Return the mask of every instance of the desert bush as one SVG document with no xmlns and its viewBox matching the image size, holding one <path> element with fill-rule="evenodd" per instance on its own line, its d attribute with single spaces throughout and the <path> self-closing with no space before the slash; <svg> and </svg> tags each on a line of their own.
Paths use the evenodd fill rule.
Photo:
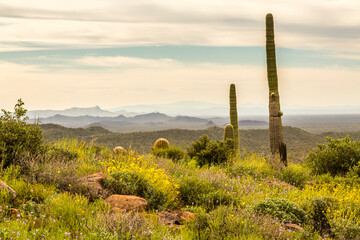
<svg viewBox="0 0 360 240">
<path fill-rule="evenodd" d="M 231 206 L 220 206 L 213 210 L 207 213 L 206 210 L 200 207 L 192 206 L 187 208 L 187 211 L 193 212 L 196 217 L 196 223 L 186 223 L 187 229 L 184 231 L 192 231 L 190 239 L 245 239 L 249 240 L 268 239 L 279 239 L 283 240 L 292 239 L 319 239 L 318 235 L 309 232 L 305 230 L 301 232 L 287 229 L 278 221 L 268 216 L 263 216 L 255 215 L 245 209 L 238 208 Z"/>
<path fill-rule="evenodd" d="M 19 165 L 21 166 L 21 172 L 24 177 L 31 182 L 45 183 L 54 185 L 61 190 L 69 191 L 76 181 L 78 179 L 84 176 L 97 172 L 99 172 L 101 167 L 99 159 L 100 158 L 103 150 L 95 147 L 90 143 L 80 142 L 75 139 L 63 139 L 47 145 L 45 153 L 29 156 L 22 156 L 18 158 Z"/>
<path fill-rule="evenodd" d="M 331 230 L 331 227 L 329 221 L 328 213 L 336 208 L 337 208 L 338 203 L 336 199 L 332 197 L 315 197 L 304 203 L 303 209 L 304 208 L 305 209 L 309 216 L 313 229 L 317 231 L 322 234 L 329 234 Z"/>
<path fill-rule="evenodd" d="M 37 203 L 43 202 L 47 197 L 51 195 L 54 190 L 55 192 L 55 187 L 47 184 L 45 185 L 37 183 L 33 184 L 20 177 L 20 167 L 18 166 L 11 165 L 1 173 L 1 179 L 7 183 L 14 189 L 17 195 L 15 199 L 14 199 L 8 194 L 1 190 L 0 205 L 7 204 L 11 206 L 18 206 L 28 201 L 33 201 Z"/>
<path fill-rule="evenodd" d="M 47 219 L 50 219 L 50 221 L 55 220 L 54 223 L 56 222 L 58 226 L 63 226 L 71 232 L 71 236 L 77 235 L 81 232 L 87 232 L 91 228 L 92 222 L 89 220 L 96 217 L 99 211 L 104 211 L 108 210 L 108 206 L 104 205 L 103 201 L 97 201 L 93 203 L 89 203 L 88 199 L 84 197 L 77 194 L 73 194 L 66 192 L 63 193 L 60 193 L 46 199 L 45 203 L 46 211 L 44 215 L 48 215 Z"/>
<path fill-rule="evenodd" d="M 280 174 L 280 180 L 284 181 L 297 187 L 303 188 L 311 178 L 310 175 L 310 170 L 303 166 L 298 164 L 291 164 L 286 168 L 282 169 L 281 173 Z"/>
<path fill-rule="evenodd" d="M 167 148 L 153 148 L 151 149 L 152 155 L 159 157 L 162 157 L 177 161 L 182 159 L 185 157 L 186 153 L 182 148 L 174 146 L 171 146 Z"/>
<path fill-rule="evenodd" d="M 331 226 L 331 231 L 335 238 L 335 239 L 344 240 L 359 240 L 360 238 L 360 226 L 351 221 L 344 219 L 340 219 L 342 220 L 333 220 L 330 222 Z"/>
<path fill-rule="evenodd" d="M 122 156 L 116 156 L 116 158 L 112 158 L 103 160 L 102 164 L 106 169 L 106 173 L 110 176 L 114 173 L 120 172 L 133 173 L 133 177 L 137 176 L 138 178 L 148 182 L 151 187 L 155 189 L 154 191 L 159 194 L 163 193 L 167 201 L 166 205 L 176 204 L 176 200 L 178 193 L 178 189 L 179 187 L 173 178 L 167 175 L 166 171 L 162 169 L 155 163 L 153 158 L 149 156 L 141 156 L 126 155 Z"/>
<path fill-rule="evenodd" d="M 254 207 L 254 211 L 258 214 L 262 214 L 266 215 L 267 214 L 280 221 L 286 223 L 292 223 L 299 224 L 303 223 L 306 219 L 306 213 L 299 207 L 295 204 L 286 199 L 267 198 L 267 199 L 261 201 L 257 203 Z"/>
<path fill-rule="evenodd" d="M 204 179 L 201 179 L 195 176 L 189 176 L 181 178 L 180 185 L 179 192 L 180 190 L 179 198 L 182 204 L 187 205 L 201 206 L 207 209 L 207 210 L 212 209 L 219 205 L 227 205 L 231 204 L 235 201 L 230 194 L 226 190 L 222 189 L 218 189 L 212 184 Z"/>
<path fill-rule="evenodd" d="M 162 210 L 164 204 L 168 201 L 165 194 L 154 187 L 148 180 L 144 179 L 142 175 L 141 175 L 135 171 L 130 172 L 126 171 L 118 171 L 111 174 L 109 178 L 104 181 L 104 187 L 108 189 L 117 194 L 129 195 L 133 195 L 144 198 L 148 201 L 148 208 Z"/>
<path fill-rule="evenodd" d="M 106 229 L 110 233 L 111 233 L 115 236 L 114 239 L 157 239 L 154 235 L 154 229 L 155 227 L 153 223 L 148 219 L 144 213 L 140 212 L 129 212 L 125 214 L 121 213 L 100 216 L 100 221 L 96 222 L 96 227 L 99 229 Z"/>
<path fill-rule="evenodd" d="M 339 175 L 345 176 L 353 167 L 357 165 L 360 160 L 360 142 L 351 140 L 348 136 L 342 139 L 334 139 L 330 137 L 327 137 L 327 145 L 323 144 L 319 144 L 317 149 L 312 151 L 307 158 L 307 163 L 315 174 L 323 174 L 330 173 L 332 176 Z"/>
<path fill-rule="evenodd" d="M 188 150 L 188 155 L 192 158 L 196 159 L 199 165 L 202 166 L 204 165 L 219 164 L 227 162 L 233 151 L 233 141 L 230 139 L 228 139 L 224 142 L 217 140 L 210 140 L 207 135 L 203 135 L 196 141 L 192 143 Z"/>
<path fill-rule="evenodd" d="M 253 177 L 263 177 L 274 176 L 277 172 L 268 164 L 266 159 L 256 154 L 249 154 L 244 151 L 239 158 L 235 159 L 232 164 L 228 166 L 227 171 L 230 176 L 243 176 L 250 175 Z"/>
<path fill-rule="evenodd" d="M 1 167 L 5 168 L 12 164 L 16 163 L 16 160 L 19 155 L 28 153 L 29 154 L 34 154 L 42 150 L 43 142 L 42 135 L 42 131 L 38 125 L 34 124 L 30 124 L 26 122 L 27 119 L 26 114 L 27 110 L 23 108 L 24 103 L 20 98 L 15 106 L 13 113 L 2 109 L 3 114 L 0 118 L 0 155 Z"/>
</svg>

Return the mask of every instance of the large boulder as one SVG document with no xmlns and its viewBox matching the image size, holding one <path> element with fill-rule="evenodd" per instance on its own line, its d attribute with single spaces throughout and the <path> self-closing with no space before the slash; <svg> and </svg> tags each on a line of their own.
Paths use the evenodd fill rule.
<svg viewBox="0 0 360 240">
<path fill-rule="evenodd" d="M 8 191 L 10 195 L 14 198 L 16 197 L 16 192 L 3 181 L 0 180 L 0 189 L 4 189 Z"/>
<path fill-rule="evenodd" d="M 120 211 L 139 210 L 143 210 L 145 209 L 147 205 L 147 201 L 144 199 L 136 196 L 128 195 L 122 195 L 114 194 L 104 200 L 104 203 L 110 205 L 110 211 L 113 212 Z"/>
<path fill-rule="evenodd" d="M 73 190 L 77 192 L 81 192 L 83 194 L 87 196 L 91 199 L 95 199 L 99 197 L 100 196 L 106 197 L 110 195 L 110 192 L 102 187 L 102 183 L 106 177 L 105 174 L 104 174 L 100 172 L 100 173 L 91 174 L 77 180 Z"/>
</svg>

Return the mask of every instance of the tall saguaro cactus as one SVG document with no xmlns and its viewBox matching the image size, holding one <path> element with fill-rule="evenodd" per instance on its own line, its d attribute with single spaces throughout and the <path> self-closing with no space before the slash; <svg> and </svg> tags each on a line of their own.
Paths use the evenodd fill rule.
<svg viewBox="0 0 360 240">
<path fill-rule="evenodd" d="M 235 150 L 239 150 L 240 146 L 239 133 L 238 122 L 237 105 L 236 96 L 236 92 L 235 85 L 231 83 L 230 88 L 229 98 L 230 106 L 230 123 L 233 127 L 234 131 L 234 148 Z"/>
<path fill-rule="evenodd" d="M 274 35 L 274 26 L 273 17 L 270 13 L 266 15 L 266 50 L 267 68 L 267 72 L 269 91 L 269 127 L 270 147 L 272 155 L 280 154 L 280 157 L 285 166 L 287 165 L 286 152 L 286 146 L 283 142 L 283 137 L 282 124 L 281 117 L 283 114 L 280 109 L 280 104 L 278 88 L 278 82 L 276 62 L 275 46 Z"/>
</svg>

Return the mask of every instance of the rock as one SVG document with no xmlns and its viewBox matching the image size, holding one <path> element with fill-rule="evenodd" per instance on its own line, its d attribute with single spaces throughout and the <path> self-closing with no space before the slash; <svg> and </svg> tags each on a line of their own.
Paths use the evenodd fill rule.
<svg viewBox="0 0 360 240">
<path fill-rule="evenodd" d="M 302 231 L 303 231 L 303 228 L 296 224 L 286 223 L 288 224 L 285 224 L 286 227 L 299 230 Z"/>
<path fill-rule="evenodd" d="M 114 194 L 104 200 L 104 203 L 110 205 L 110 211 L 114 212 L 119 211 L 139 210 L 143 210 L 145 209 L 147 205 L 147 201 L 144 199 L 136 196 L 128 195 L 122 195 Z"/>
<path fill-rule="evenodd" d="M 193 213 L 189 212 L 172 211 L 170 212 L 164 211 L 158 213 L 159 218 L 159 222 L 160 224 L 171 225 L 181 225 L 187 222 L 190 222 L 194 220 L 195 219 L 195 215 Z"/>
<path fill-rule="evenodd" d="M 4 189 L 8 190 L 8 191 L 13 198 L 17 197 L 16 196 L 16 192 L 3 181 L 0 180 L 0 189 Z"/>
<path fill-rule="evenodd" d="M 279 186 L 286 188 L 294 188 L 294 186 L 285 182 L 275 180 L 273 181 L 269 181 L 269 183 L 274 185 Z"/>
<path fill-rule="evenodd" d="M 19 210 L 14 208 L 10 208 L 10 216 L 13 218 L 19 217 L 17 216 L 21 213 L 20 212 Z"/>
<path fill-rule="evenodd" d="M 180 216 L 181 223 L 194 221 L 195 219 L 195 214 L 190 212 L 183 212 Z"/>
<path fill-rule="evenodd" d="M 86 176 L 77 180 L 73 190 L 77 192 L 80 192 L 87 196 L 91 199 L 95 199 L 99 197 L 100 196 L 106 197 L 110 195 L 110 192 L 102 187 L 101 183 L 106 178 L 105 174 L 101 173 L 97 173 Z"/>
<path fill-rule="evenodd" d="M 158 213 L 159 218 L 159 222 L 160 224 L 171 225 L 171 224 L 180 225 L 181 223 L 180 215 L 181 215 L 180 211 L 174 211 L 170 212 L 164 211 Z"/>
</svg>

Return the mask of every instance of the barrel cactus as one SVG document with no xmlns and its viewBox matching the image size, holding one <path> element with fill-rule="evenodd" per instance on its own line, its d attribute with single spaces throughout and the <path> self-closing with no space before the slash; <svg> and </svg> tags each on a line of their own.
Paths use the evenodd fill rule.
<svg viewBox="0 0 360 240">
<path fill-rule="evenodd" d="M 275 46 L 274 33 L 274 26 L 273 17 L 270 13 L 266 15 L 266 52 L 267 70 L 267 74 L 269 90 L 269 128 L 270 146 L 271 152 L 273 156 L 280 154 L 281 161 L 287 166 L 286 151 L 286 146 L 283 142 L 283 134 L 281 117 L 283 114 L 280 108 L 280 101 L 278 89 L 278 80 L 276 62 Z"/>
<path fill-rule="evenodd" d="M 125 154 L 126 152 L 126 151 L 123 147 L 119 146 L 117 146 L 113 148 L 112 153 L 116 155 L 117 154 Z"/>
<path fill-rule="evenodd" d="M 237 106 L 236 93 L 235 84 L 231 84 L 230 87 L 229 99 L 230 105 L 230 123 L 233 127 L 234 135 L 234 148 L 235 150 L 239 150 L 240 146 L 239 134 L 238 121 Z"/>
<path fill-rule="evenodd" d="M 154 148 L 166 149 L 170 147 L 169 141 L 164 138 L 161 138 L 157 139 L 154 145 Z"/>
</svg>

